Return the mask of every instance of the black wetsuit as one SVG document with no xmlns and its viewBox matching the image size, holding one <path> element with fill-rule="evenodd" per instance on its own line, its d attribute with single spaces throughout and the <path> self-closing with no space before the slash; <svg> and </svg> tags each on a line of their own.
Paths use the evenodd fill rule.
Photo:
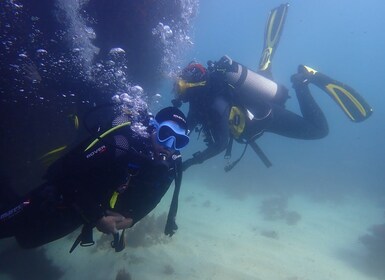
<svg viewBox="0 0 385 280">
<path fill-rule="evenodd" d="M 193 157 L 184 162 L 183 167 L 184 170 L 194 164 L 201 163 L 210 158 L 224 151 L 228 146 L 229 141 L 232 137 L 229 128 L 229 117 L 231 106 L 239 106 L 252 112 L 255 118 L 251 120 L 246 117 L 246 126 L 243 132 L 240 136 L 240 140 L 243 142 L 254 140 L 265 132 L 270 132 L 288 137 L 302 139 L 318 139 L 324 137 L 328 134 L 328 125 L 323 113 L 311 95 L 307 84 L 299 78 L 293 79 L 293 86 L 295 90 L 302 114 L 302 116 L 285 109 L 283 105 L 273 103 L 263 102 L 256 104 L 242 104 L 238 101 L 234 92 L 234 88 L 230 86 L 223 80 L 218 79 L 218 75 L 210 73 L 207 86 L 191 94 L 189 98 L 189 105 L 188 122 L 190 130 L 194 129 L 197 125 L 201 125 L 201 130 L 204 134 L 207 147 L 205 150 L 195 153 Z"/>
<path fill-rule="evenodd" d="M 36 247 L 57 239 L 66 235 L 82 225 L 95 226 L 96 221 L 104 215 L 106 210 L 112 210 L 132 219 L 136 223 L 154 209 L 164 195 L 175 178 L 175 168 L 180 168 L 181 161 L 180 154 L 176 153 L 170 160 L 154 160 L 154 150 L 150 138 L 141 137 L 133 132 L 130 127 L 123 127 L 109 134 L 86 151 L 85 150 L 94 139 L 89 140 L 71 150 L 67 155 L 55 162 L 48 170 L 45 183 L 6 211 L 0 211 L 0 238 L 15 236 L 22 247 L 29 248 Z M 110 200 L 114 192 L 119 193 L 115 205 L 111 209 Z"/>
</svg>

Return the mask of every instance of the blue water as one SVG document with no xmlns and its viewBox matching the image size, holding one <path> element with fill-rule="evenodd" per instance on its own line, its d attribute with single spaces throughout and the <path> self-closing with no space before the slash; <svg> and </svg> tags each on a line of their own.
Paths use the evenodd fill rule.
<svg viewBox="0 0 385 280">
<path fill-rule="evenodd" d="M 257 141 L 274 165 L 267 169 L 255 154 L 249 149 L 242 161 L 229 173 L 222 171 L 226 163 L 222 154 L 190 169 L 184 175 L 185 189 L 180 202 L 180 239 L 169 241 L 163 247 L 129 248 L 124 257 L 114 256 L 106 251 L 84 253 L 84 249 L 72 260 L 66 256 L 71 239 L 47 248 L 47 256 L 59 267 L 58 260 L 64 259 L 63 270 L 70 275 L 76 269 L 84 254 L 92 265 L 104 264 L 115 269 L 110 273 L 104 268 L 96 271 L 95 279 L 115 279 L 118 262 L 130 260 L 129 269 L 134 279 L 219 279 L 198 261 L 205 257 L 199 254 L 199 248 L 217 248 L 203 243 L 218 232 L 201 229 L 199 215 L 194 215 L 194 203 L 207 206 L 198 208 L 200 213 L 207 209 L 219 229 L 223 227 L 225 233 L 232 233 L 232 226 L 240 221 L 253 227 L 266 226 L 259 215 L 248 211 L 248 199 L 256 199 L 254 204 L 260 206 L 262 197 L 286 197 L 292 209 L 300 209 L 303 220 L 296 229 L 306 228 L 312 216 L 325 218 L 325 225 L 320 221 L 310 221 L 310 224 L 318 224 L 325 240 L 333 240 L 333 231 L 321 228 L 337 217 L 358 221 L 358 229 L 352 227 L 352 235 L 347 235 L 344 253 L 357 248 L 357 256 L 335 256 L 335 263 L 342 259 L 348 270 L 356 272 L 364 279 L 384 279 L 385 241 L 381 232 L 366 231 L 371 224 L 383 225 L 385 217 L 385 147 L 385 96 L 383 92 L 383 82 L 385 74 L 385 38 L 383 34 L 385 2 L 379 0 L 357 1 L 338 0 L 308 1 L 292 0 L 290 6 L 283 33 L 273 60 L 272 72 L 275 80 L 289 88 L 291 97 L 286 105 L 289 110 L 300 113 L 294 92 L 291 88 L 290 76 L 295 73 L 299 64 L 305 64 L 325 74 L 348 84 L 359 92 L 373 108 L 374 112 L 369 119 L 361 123 L 352 123 L 327 94 L 311 85 L 311 91 L 327 117 L 330 129 L 329 135 L 323 139 L 311 141 L 291 139 L 267 133 Z M 204 64 L 209 60 L 217 60 L 225 54 L 256 71 L 262 49 L 265 24 L 269 11 L 282 3 L 281 1 L 233 0 L 205 0 L 199 2 L 199 8 L 195 17 L 189 18 L 187 33 L 194 45 L 185 42 L 167 42 L 169 51 L 164 57 L 162 81 L 150 85 L 140 84 L 144 89 L 151 88 L 144 99 L 154 110 L 170 104 L 173 80 L 178 70 L 194 59 Z M 205 146 L 193 133 L 190 144 L 182 155 L 187 158 Z M 188 226 L 196 227 L 203 232 L 191 247 L 183 242 L 183 234 L 190 239 Z M 132 81 L 127 74 L 114 76 L 119 84 L 118 91 L 128 90 L 137 81 Z M 165 261 L 172 263 L 176 273 L 155 275 L 163 256 Z M 216 217 L 215 211 L 222 213 L 231 212 L 231 207 L 242 213 L 243 217 L 233 217 L 237 222 Z M 355 208 L 354 202 L 363 210 L 367 202 L 368 212 L 355 213 L 353 218 L 340 213 Z M 369 233 L 375 246 L 357 245 L 359 236 Z M 87 57 L 92 55 L 92 47 L 83 52 L 82 67 L 95 67 Z M 40 98 L 32 98 L 35 88 L 31 88 L 28 97 L 32 104 L 47 104 Z M 207 261 L 208 267 L 213 263 L 228 268 L 227 264 L 212 256 Z M 2 147 L 19 153 L 19 147 L 2 140 Z M 83 31 L 75 30 L 77 35 L 85 40 L 80 42 L 89 46 L 91 33 L 82 37 Z M 291 275 L 282 276 L 281 280 L 312 279 L 310 272 L 307 279 Z M 8 95 L 1 90 L 1 106 L 8 106 Z M 28 254 L 21 252 L 16 255 L 5 250 L 10 259 L 17 259 Z M 243 146 L 236 146 L 233 150 L 233 160 L 241 154 Z M 6 270 L 17 279 L 19 266 Z M 232 256 L 230 251 L 222 256 L 224 261 L 228 257 L 238 259 L 244 255 Z M 228 243 L 242 240 L 235 231 Z M 258 275 L 247 277 L 248 272 L 238 279 L 261 279 Z M 115 72 L 126 68 L 108 68 L 108 63 L 100 67 Z M 43 259 L 42 252 L 38 251 L 31 259 Z M 37 149 L 34 145 L 32 155 L 39 155 L 44 149 Z M 46 272 L 51 269 L 49 260 L 44 260 L 39 264 L 47 265 Z M 340 220 L 330 228 L 338 229 L 344 221 Z M 88 270 L 79 268 L 79 280 Z M 328 213 L 323 216 L 321 212 L 313 214 L 324 207 Z M 55 279 L 54 272 L 41 279 Z M 105 98 L 109 100 L 115 93 L 112 89 Z M 160 101 L 154 102 L 154 94 L 160 94 Z M 42 138 L 43 132 L 28 139 Z M 17 134 L 15 142 L 20 143 L 22 138 Z M 75 11 L 71 10 L 71 17 L 77 19 Z M 13 112 L 14 116 L 6 116 L 17 119 L 18 112 Z M 59 98 L 58 104 L 68 104 Z M 183 262 L 183 256 L 193 264 Z M 89 83 L 88 77 L 86 72 L 84 80 Z M 19 91 L 24 85 L 16 84 Z M 83 104 L 88 104 L 90 100 L 82 100 Z M 7 250 L 9 244 L 1 243 Z M 314 267 L 319 264 L 316 256 Z M 184 105 L 182 109 L 186 112 L 188 108 Z M 336 265 L 336 271 L 343 268 Z M 274 253 L 281 254 L 278 248 Z M 190 1 L 183 1 L 187 6 Z M 249 239 L 255 244 L 255 239 Z"/>
<path fill-rule="evenodd" d="M 273 74 L 276 80 L 290 89 L 290 76 L 295 73 L 298 64 L 304 64 L 312 67 L 325 74 L 348 84 L 358 91 L 374 109 L 373 115 L 363 123 L 353 123 L 343 113 L 330 97 L 317 88 L 311 86 L 311 90 L 328 119 L 330 132 L 326 138 L 314 141 L 294 140 L 271 134 L 265 134 L 258 142 L 273 163 L 270 169 L 265 168 L 259 159 L 250 151 L 231 173 L 223 173 L 223 167 L 226 162 L 221 155 L 200 167 L 194 167 L 185 177 L 199 177 L 205 185 L 234 197 L 248 196 L 252 194 L 263 195 L 303 195 L 315 201 L 333 201 L 340 205 L 345 198 L 356 197 L 368 198 L 368 208 L 377 207 L 380 218 L 376 224 L 384 224 L 385 205 L 384 198 L 385 142 L 383 78 L 385 73 L 385 37 L 381 35 L 385 20 L 382 15 L 385 5 L 382 1 L 326 1 L 291 1 L 285 27 L 276 53 L 273 60 Z M 209 59 L 215 60 L 225 54 L 253 69 L 257 69 L 260 54 L 262 49 L 265 20 L 270 9 L 283 3 L 279 1 L 200 1 L 200 11 L 194 23 L 195 46 L 186 62 L 193 58 L 204 63 Z M 368 275 L 373 274 L 376 279 L 382 279 L 385 273 L 379 268 L 385 265 L 384 260 L 383 234 L 377 233 L 374 244 L 379 250 L 368 250 L 373 254 L 357 262 L 371 264 Z M 293 90 L 290 90 L 292 98 L 287 102 L 287 108 L 299 113 L 297 102 Z M 368 213 L 362 220 L 362 233 L 368 227 L 365 221 L 372 216 Z M 233 152 L 234 159 L 241 153 L 240 147 L 238 152 Z M 206 168 L 207 172 L 203 176 L 200 168 Z M 327 235 L 333 239 L 332 231 Z"/>
<path fill-rule="evenodd" d="M 291 1 L 285 27 L 277 50 L 273 60 L 273 75 L 277 81 L 291 89 L 290 76 L 295 73 L 297 65 L 304 64 L 348 84 L 358 91 L 373 107 L 375 113 L 366 121 L 358 124 L 351 122 L 328 96 L 315 87 L 311 87 L 315 97 L 326 115 L 331 130 L 327 138 L 315 141 L 298 141 L 267 134 L 259 141 L 275 165 L 269 172 L 252 156 L 241 163 L 237 169 L 249 168 L 258 173 L 257 180 L 271 172 L 275 180 L 287 182 L 289 176 L 294 185 L 300 185 L 299 179 L 307 181 L 306 192 L 319 188 L 332 190 L 341 189 L 345 192 L 356 188 L 367 194 L 384 195 L 384 150 L 385 131 L 383 127 L 385 97 L 382 93 L 382 84 L 385 68 L 385 37 L 380 35 L 384 20 L 381 12 L 385 5 L 380 1 Z M 200 10 L 194 24 L 195 46 L 190 57 L 202 62 L 219 59 L 222 55 L 226 54 L 252 69 L 256 69 L 262 48 L 265 23 L 270 7 L 279 6 L 280 1 L 251 1 L 245 0 L 240 3 L 231 1 L 201 1 Z M 293 90 L 290 90 L 292 98 L 287 103 L 288 109 L 298 112 L 297 102 Z M 319 186 L 321 180 L 323 184 Z"/>
</svg>

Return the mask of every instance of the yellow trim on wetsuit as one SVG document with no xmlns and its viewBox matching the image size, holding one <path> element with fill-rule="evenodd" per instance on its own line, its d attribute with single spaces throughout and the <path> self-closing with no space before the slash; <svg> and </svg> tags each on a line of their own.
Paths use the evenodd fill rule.
<svg viewBox="0 0 385 280">
<path fill-rule="evenodd" d="M 102 134 L 96 139 L 90 143 L 86 149 L 85 148 L 84 152 L 88 150 L 92 147 L 101 139 L 112 132 L 114 132 L 116 130 L 125 126 L 131 125 L 131 122 L 129 121 L 124 123 L 123 123 L 112 128 L 108 130 Z"/>
<path fill-rule="evenodd" d="M 119 195 L 119 192 L 115 191 L 114 192 L 111 197 L 110 200 L 110 208 L 113 209 L 114 209 L 115 206 Z"/>
</svg>

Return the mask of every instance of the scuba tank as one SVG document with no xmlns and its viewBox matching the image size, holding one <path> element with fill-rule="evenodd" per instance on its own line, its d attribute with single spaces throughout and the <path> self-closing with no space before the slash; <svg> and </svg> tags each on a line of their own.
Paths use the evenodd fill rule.
<svg viewBox="0 0 385 280">
<path fill-rule="evenodd" d="M 235 91 L 234 99 L 242 105 L 251 104 L 255 104 L 263 102 L 274 103 L 283 106 L 288 98 L 288 91 L 284 86 L 276 84 L 273 80 L 266 78 L 266 77 L 251 70 L 227 56 L 223 56 L 218 62 L 214 63 L 210 61 L 208 62 L 208 66 L 211 71 L 215 71 L 223 74 L 225 80 Z"/>
</svg>

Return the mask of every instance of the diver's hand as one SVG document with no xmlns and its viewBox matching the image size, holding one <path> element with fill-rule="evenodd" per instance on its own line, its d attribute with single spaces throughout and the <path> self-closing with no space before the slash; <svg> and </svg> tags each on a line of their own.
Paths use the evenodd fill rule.
<svg viewBox="0 0 385 280">
<path fill-rule="evenodd" d="M 109 234 L 117 233 L 118 231 L 119 230 L 128 228 L 132 226 L 133 222 L 132 218 L 127 218 L 120 214 L 119 213 L 107 210 L 106 215 L 97 221 L 96 228 L 100 231 L 104 233 Z"/>
<path fill-rule="evenodd" d="M 170 237 L 175 234 L 176 230 L 177 232 L 178 227 L 174 220 L 170 221 L 167 221 L 164 233 L 166 233 L 164 234 Z"/>
</svg>

